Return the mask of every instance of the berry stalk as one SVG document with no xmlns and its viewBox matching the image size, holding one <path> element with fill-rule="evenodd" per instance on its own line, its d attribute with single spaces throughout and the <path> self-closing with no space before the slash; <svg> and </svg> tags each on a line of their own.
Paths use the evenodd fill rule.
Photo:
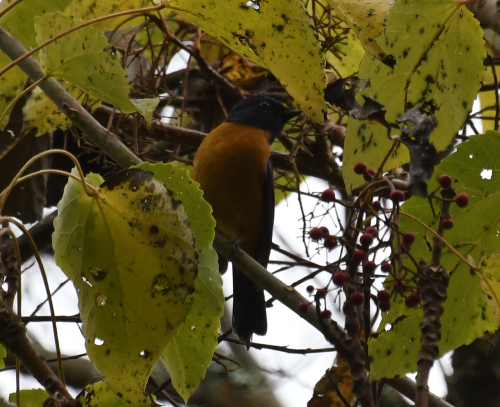
<svg viewBox="0 0 500 407">
<path fill-rule="evenodd" d="M 432 260 L 430 265 L 426 265 L 422 260 L 421 265 L 420 279 L 418 285 L 419 291 L 422 295 L 424 316 L 420 326 L 422 335 L 421 340 L 421 347 L 417 363 L 418 367 L 418 371 L 416 379 L 417 391 L 415 403 L 415 407 L 428 407 L 429 397 L 429 389 L 428 385 L 429 373 L 432 366 L 439 353 L 438 343 L 441 337 L 441 325 L 440 318 L 444 311 L 442 304 L 446 301 L 449 276 L 446 270 L 440 264 L 443 245 L 442 240 L 435 236 L 433 241 Z M 443 220 L 449 219 L 449 208 L 451 200 L 455 197 L 455 192 L 451 186 L 441 190 L 442 201 L 437 233 L 441 238 L 444 234 L 445 228 L 443 225 Z"/>
</svg>

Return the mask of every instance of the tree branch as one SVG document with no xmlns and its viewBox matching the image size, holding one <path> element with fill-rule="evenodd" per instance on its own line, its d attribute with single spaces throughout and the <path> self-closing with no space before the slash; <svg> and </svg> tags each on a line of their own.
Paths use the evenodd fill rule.
<svg viewBox="0 0 500 407">
<path fill-rule="evenodd" d="M 51 395 L 58 396 L 62 396 L 67 406 L 77 407 L 78 405 L 67 390 L 63 383 L 57 377 L 52 371 L 47 364 L 38 354 L 29 341 L 26 335 L 26 330 L 19 317 L 12 311 L 8 309 L 3 301 L 0 301 L 0 343 L 22 360 L 24 366 L 33 376 Z"/>
</svg>

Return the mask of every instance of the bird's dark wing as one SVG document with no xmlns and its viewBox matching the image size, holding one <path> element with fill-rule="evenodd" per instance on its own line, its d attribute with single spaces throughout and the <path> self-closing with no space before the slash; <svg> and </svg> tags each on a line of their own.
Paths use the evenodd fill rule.
<svg viewBox="0 0 500 407">
<path fill-rule="evenodd" d="M 267 331 L 267 323 L 265 299 L 263 289 L 257 285 L 244 274 L 238 270 L 234 268 L 233 279 L 233 287 L 234 293 L 233 302 L 233 328 L 235 332 L 248 349 L 253 333 L 264 336 Z M 262 189 L 263 208 L 262 213 L 262 231 L 257 253 L 255 258 L 263 267 L 267 267 L 271 250 L 273 230 L 275 201 L 274 188 L 274 182 L 273 165 L 270 157 L 267 162 L 267 170 Z"/>
<path fill-rule="evenodd" d="M 267 165 L 267 170 L 265 179 L 263 184 L 262 195 L 263 201 L 262 206 L 263 210 L 262 221 L 262 234 L 257 253 L 256 259 L 262 266 L 267 268 L 271 250 L 272 242 L 274 219 L 275 202 L 274 179 L 274 172 L 271 157 L 268 158 Z"/>
</svg>

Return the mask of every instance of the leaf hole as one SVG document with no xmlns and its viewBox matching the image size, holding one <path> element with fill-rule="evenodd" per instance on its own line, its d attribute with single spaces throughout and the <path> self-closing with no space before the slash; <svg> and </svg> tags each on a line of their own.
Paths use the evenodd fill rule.
<svg viewBox="0 0 500 407">
<path fill-rule="evenodd" d="M 480 175 L 481 175 L 482 179 L 486 179 L 491 180 L 493 172 L 492 173 L 492 169 L 483 169 Z"/>
<path fill-rule="evenodd" d="M 105 295 L 101 294 L 97 294 L 95 298 L 96 304 L 98 307 L 102 307 L 106 305 L 107 299 L 107 298 Z"/>
<path fill-rule="evenodd" d="M 84 276 L 82 276 L 82 280 L 86 283 L 91 287 L 93 287 L 92 283 Z"/>
<path fill-rule="evenodd" d="M 104 344 L 104 340 L 100 338 L 96 337 L 94 340 L 94 344 L 97 346 L 102 346 Z"/>
<path fill-rule="evenodd" d="M 256 2 L 252 1 L 248 1 L 246 4 L 246 6 L 251 8 L 255 10 L 259 10 L 260 9 L 260 5 Z"/>
</svg>

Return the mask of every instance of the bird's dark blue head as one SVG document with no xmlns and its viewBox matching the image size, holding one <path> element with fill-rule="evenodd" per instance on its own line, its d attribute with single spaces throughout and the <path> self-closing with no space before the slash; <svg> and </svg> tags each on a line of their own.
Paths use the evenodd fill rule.
<svg viewBox="0 0 500 407">
<path fill-rule="evenodd" d="M 269 144 L 271 144 L 278 135 L 282 132 L 285 125 L 290 119 L 301 113 L 301 110 L 289 110 L 283 104 L 277 100 L 268 96 L 260 95 L 249 97 L 237 104 L 230 112 L 225 122 L 234 122 L 254 127 L 267 131 L 271 133 Z"/>
</svg>

